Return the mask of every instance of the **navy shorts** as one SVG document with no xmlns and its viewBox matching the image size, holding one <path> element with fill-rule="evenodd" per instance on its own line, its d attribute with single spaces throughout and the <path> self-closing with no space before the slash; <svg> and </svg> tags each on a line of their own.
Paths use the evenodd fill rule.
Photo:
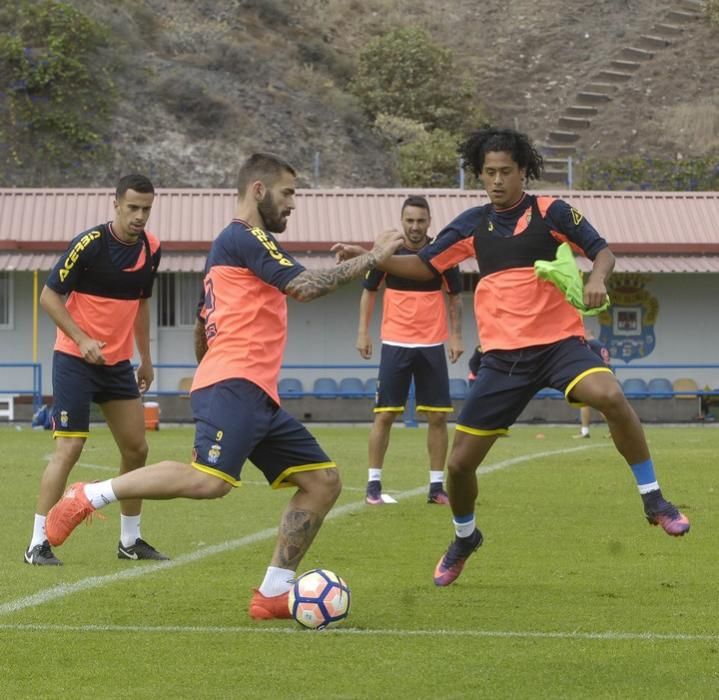
<svg viewBox="0 0 719 700">
<path fill-rule="evenodd" d="M 583 338 L 571 337 L 555 343 L 510 351 L 490 351 L 483 354 L 480 367 L 463 408 L 457 420 L 457 430 L 477 435 L 503 434 L 513 424 L 535 394 L 542 389 L 549 387 L 563 392 L 568 401 L 572 389 L 583 377 L 596 372 L 612 372 L 591 349 Z"/>
<path fill-rule="evenodd" d="M 453 410 L 450 396 L 448 372 L 444 345 L 411 348 L 382 343 L 378 386 L 374 412 L 402 412 L 408 397 L 411 381 L 414 376 L 416 403 L 416 411 L 450 412 Z"/>
<path fill-rule="evenodd" d="M 90 406 L 92 402 L 100 404 L 112 400 L 126 400 L 139 399 L 140 395 L 135 373 L 129 360 L 112 365 L 98 365 L 89 363 L 81 358 L 61 352 L 55 351 L 53 357 L 52 375 L 53 389 L 52 417 L 54 436 L 69 437 L 85 437 L 89 434 L 90 414 Z"/>
<path fill-rule="evenodd" d="M 260 470 L 273 488 L 292 485 L 286 481 L 288 476 L 298 472 L 336 467 L 305 427 L 277 404 L 257 385 L 245 379 L 230 379 L 193 391 L 190 396 L 193 416 L 196 423 L 192 465 L 198 470 L 214 475 L 235 486 L 239 485 L 243 464 L 247 458 Z"/>
</svg>

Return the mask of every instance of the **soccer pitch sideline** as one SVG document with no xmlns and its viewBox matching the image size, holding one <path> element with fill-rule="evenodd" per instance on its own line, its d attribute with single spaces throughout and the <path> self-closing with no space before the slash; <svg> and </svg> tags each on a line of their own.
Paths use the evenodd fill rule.
<svg viewBox="0 0 719 700">
<path fill-rule="evenodd" d="M 31 567 L 23 564 L 39 480 L 52 444 L 49 432 L 1 428 L 3 537 L 0 541 L 0 693 L 7 698 L 562 698 L 719 697 L 719 618 L 717 600 L 717 462 L 719 431 L 711 426 L 646 428 L 663 490 L 692 520 L 692 530 L 685 538 L 672 538 L 646 523 L 631 473 L 597 424 L 590 440 L 571 440 L 575 427 L 518 427 L 497 443 L 479 472 L 478 520 L 486 539 L 455 584 L 441 590 L 432 585 L 432 568 L 453 535 L 448 507 L 426 504 L 426 429 L 394 429 L 386 463 L 384 486 L 399 503 L 374 507 L 364 505 L 368 427 L 311 428 L 342 470 L 344 492 L 301 567 L 336 570 L 352 588 L 350 617 L 337 628 L 313 633 L 290 621 L 252 622 L 246 612 L 252 587 L 259 585 L 271 553 L 276 525 L 290 490 L 271 491 L 251 464 L 245 465 L 244 485 L 220 501 L 146 502 L 142 535 L 173 558 L 171 562 L 135 563 L 116 559 L 119 522 L 117 505 L 104 510 L 107 520 L 83 526 L 56 552 L 64 567 Z M 104 479 L 114 474 L 118 457 L 108 430 L 95 427 L 72 480 Z M 148 435 L 151 460 L 189 457 L 192 428 L 164 428 Z"/>
</svg>

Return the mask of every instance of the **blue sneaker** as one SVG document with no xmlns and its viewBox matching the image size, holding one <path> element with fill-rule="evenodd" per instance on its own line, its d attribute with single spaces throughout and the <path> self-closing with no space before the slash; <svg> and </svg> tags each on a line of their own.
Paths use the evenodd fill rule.
<svg viewBox="0 0 719 700">
<path fill-rule="evenodd" d="M 648 522 L 654 526 L 660 525 L 668 535 L 677 537 L 682 536 L 690 531 L 690 523 L 687 517 L 680 512 L 673 504 L 667 501 L 662 498 L 659 502 L 645 509 L 645 515 Z"/>
<path fill-rule="evenodd" d="M 449 503 L 449 498 L 441 483 L 439 484 L 432 484 L 428 494 L 427 503 L 431 504 L 448 505 Z"/>
<path fill-rule="evenodd" d="M 475 529 L 474 533 L 466 538 L 462 538 L 456 537 L 438 563 L 434 572 L 434 583 L 438 586 L 446 586 L 452 583 L 458 578 L 462 571 L 468 557 L 482 545 L 483 541 L 483 537 L 480 529 Z"/>
<path fill-rule="evenodd" d="M 366 494 L 366 503 L 370 505 L 379 505 L 383 504 L 382 495 L 382 490 L 381 481 L 376 480 L 374 481 L 369 481 L 367 485 Z"/>
</svg>

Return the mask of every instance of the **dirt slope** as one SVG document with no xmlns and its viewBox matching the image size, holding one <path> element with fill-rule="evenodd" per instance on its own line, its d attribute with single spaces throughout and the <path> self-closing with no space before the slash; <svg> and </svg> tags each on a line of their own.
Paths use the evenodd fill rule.
<svg viewBox="0 0 719 700">
<path fill-rule="evenodd" d="M 113 38 L 109 49 L 125 57 L 116 77 L 120 101 L 110 127 L 114 155 L 102 165 L 61 173 L 45 168 L 40 174 L 10 173 L 11 184 L 94 186 L 113 184 L 118 174 L 129 169 L 147 171 L 160 186 L 233 187 L 237 162 L 252 150 L 267 149 L 284 154 L 299 167 L 302 186 L 392 186 L 398 183 L 388 151 L 346 89 L 356 55 L 369 38 L 402 24 L 420 26 L 453 51 L 458 63 L 472 74 L 478 93 L 494 121 L 528 130 L 538 142 L 547 143 L 566 111 L 609 64 L 676 10 L 693 12 L 694 0 L 595 0 L 590 3 L 565 0 L 456 0 L 438 4 L 432 0 L 197 0 L 148 0 L 144 3 L 74 0 L 73 4 L 110 27 Z M 612 89 L 611 97 L 572 142 L 575 154 L 613 156 L 632 151 L 655 155 L 700 154 L 719 147 L 719 32 L 704 18 L 679 21 L 676 36 Z"/>
</svg>

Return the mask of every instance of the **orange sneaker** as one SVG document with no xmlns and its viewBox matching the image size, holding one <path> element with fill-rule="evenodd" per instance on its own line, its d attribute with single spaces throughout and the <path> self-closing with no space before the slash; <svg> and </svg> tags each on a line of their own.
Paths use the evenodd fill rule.
<svg viewBox="0 0 719 700">
<path fill-rule="evenodd" d="M 250 603 L 248 613 L 251 618 L 256 620 L 289 619 L 292 617 L 289 607 L 289 591 L 279 595 L 267 597 L 260 593 L 258 589 L 253 589 L 254 593 Z"/>
<path fill-rule="evenodd" d="M 77 482 L 70 485 L 61 499 L 50 510 L 47 516 L 45 526 L 47 538 L 51 545 L 58 546 L 62 544 L 82 521 L 90 517 L 96 509 L 87 498 L 84 491 L 85 482 Z"/>
</svg>

